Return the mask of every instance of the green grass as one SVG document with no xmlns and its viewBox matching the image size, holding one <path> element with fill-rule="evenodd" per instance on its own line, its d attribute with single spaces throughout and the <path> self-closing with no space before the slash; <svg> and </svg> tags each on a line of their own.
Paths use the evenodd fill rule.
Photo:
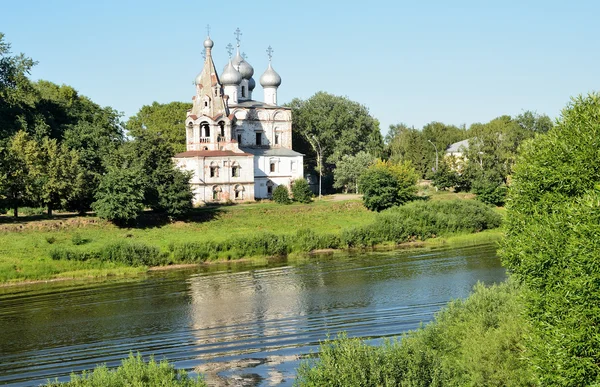
<svg viewBox="0 0 600 387">
<path fill-rule="evenodd" d="M 147 270 L 147 266 L 249 258 L 255 259 L 266 256 L 304 253 L 319 249 L 356 247 L 371 248 L 380 245 L 396 245 L 405 242 L 477 231 L 498 225 L 497 216 L 487 208 L 470 200 L 455 201 L 417 201 L 402 208 L 392 209 L 380 214 L 367 211 L 360 200 L 337 201 L 319 200 L 309 204 L 280 205 L 269 202 L 195 209 L 186 221 L 169 222 L 151 213 L 145 214 L 137 228 L 119 228 L 96 217 L 60 216 L 53 219 L 30 217 L 27 221 L 15 222 L 6 216 L 0 219 L 0 283 L 20 282 L 38 280 L 139 275 Z M 474 238 L 496 238 L 488 233 Z M 451 238 L 437 243 L 451 243 Z"/>
</svg>

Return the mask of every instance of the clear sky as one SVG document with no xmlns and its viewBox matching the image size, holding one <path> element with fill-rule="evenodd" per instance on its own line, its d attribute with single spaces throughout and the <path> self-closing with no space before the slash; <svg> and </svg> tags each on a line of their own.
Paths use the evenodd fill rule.
<svg viewBox="0 0 600 387">
<path fill-rule="evenodd" d="M 402 122 L 419 128 L 432 120 L 457 125 L 485 122 L 502 114 L 515 115 L 530 109 L 556 118 L 571 96 L 600 89 L 600 1 L 461 1 L 347 1 L 277 1 L 105 0 L 101 1 L 49 0 L 7 1 L 0 5 L 0 28 L 15 53 L 22 52 L 40 63 L 32 70 L 32 78 L 70 85 L 99 104 L 111 106 L 129 117 L 151 102 L 189 101 L 194 93 L 192 82 L 202 65 L 202 43 L 206 36 L 206 25 L 210 23 L 215 63 L 221 70 L 228 60 L 225 45 L 235 43 L 234 30 L 239 27 L 243 33 L 240 47 L 255 70 L 256 87 L 253 99 L 263 100 L 258 80 L 268 64 L 266 47 L 273 46 L 273 66 L 282 78 L 277 100 L 281 105 L 296 97 L 305 99 L 321 90 L 350 98 L 366 106 L 380 122 L 383 135 L 391 124 Z"/>
</svg>

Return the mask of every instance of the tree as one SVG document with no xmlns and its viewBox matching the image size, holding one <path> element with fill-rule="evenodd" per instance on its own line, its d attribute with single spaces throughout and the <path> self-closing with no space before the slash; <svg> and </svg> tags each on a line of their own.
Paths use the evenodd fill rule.
<svg viewBox="0 0 600 387">
<path fill-rule="evenodd" d="M 158 134 L 168 142 L 176 152 L 182 152 L 186 150 L 185 125 L 186 113 L 192 107 L 191 103 L 181 102 L 173 102 L 166 104 L 160 104 L 154 101 L 151 105 L 144 105 L 136 115 L 132 116 L 127 122 L 126 127 L 130 135 L 135 138 L 143 136 L 146 132 Z"/>
<path fill-rule="evenodd" d="M 99 218 L 107 219 L 121 226 L 132 224 L 142 212 L 144 208 L 144 181 L 142 177 L 142 169 L 134 165 L 128 165 L 127 161 L 123 160 L 123 165 L 108 165 L 106 174 L 102 178 L 96 196 L 96 201 L 91 205 Z"/>
<path fill-rule="evenodd" d="M 501 253 L 504 265 L 523 284 L 526 291 L 527 316 L 533 329 L 525 355 L 536 371 L 541 385 L 581 386 L 598 384 L 600 380 L 600 300 L 598 260 L 600 256 L 600 167 L 600 155 L 598 151 L 600 135 L 600 93 L 593 93 L 572 99 L 553 128 L 546 133 L 524 142 L 514 170 L 508 198 L 506 236 Z"/>
<path fill-rule="evenodd" d="M 366 152 L 361 151 L 354 155 L 344 155 L 340 161 L 338 162 L 334 171 L 334 188 L 340 189 L 343 188 L 346 192 L 351 189 L 355 189 L 355 193 L 359 193 L 358 184 L 358 180 L 361 174 L 374 162 L 375 158 Z"/>
<path fill-rule="evenodd" d="M 311 203 L 312 199 L 312 192 L 308 183 L 306 179 L 301 178 L 293 181 L 291 187 L 292 185 L 292 193 L 294 201 L 302 203 Z"/>
<path fill-rule="evenodd" d="M 366 207 L 373 211 L 380 211 L 393 206 L 400 205 L 413 199 L 416 192 L 416 188 L 417 174 L 409 163 L 394 164 L 389 162 L 379 161 L 364 172 L 359 179 L 359 186 L 363 193 L 363 202 Z"/>
<path fill-rule="evenodd" d="M 276 203 L 281 204 L 290 204 L 291 200 L 289 196 L 289 192 L 287 186 L 283 185 L 279 185 L 274 189 L 273 194 L 273 199 Z"/>
<path fill-rule="evenodd" d="M 31 184 L 27 162 L 25 155 L 30 143 L 30 139 L 25 132 L 21 131 L 11 138 L 7 146 L 0 148 L 0 191 L 2 196 L 3 208 L 13 208 L 13 217 L 18 218 L 18 208 L 26 194 L 27 190 Z"/>
<path fill-rule="evenodd" d="M 378 157 L 384 148 L 379 128 L 379 122 L 370 115 L 366 107 L 345 97 L 336 96 L 320 91 L 307 100 L 294 99 L 288 105 L 292 110 L 293 124 L 294 128 L 293 137 L 294 149 L 306 155 L 305 161 L 310 168 L 315 168 L 317 163 L 317 152 L 321 149 L 323 156 L 323 175 L 331 175 L 331 172 L 344 155 L 353 155 L 360 149 Z"/>
<path fill-rule="evenodd" d="M 439 168 L 432 176 L 432 183 L 437 189 L 446 190 L 450 188 L 455 187 L 458 183 L 458 175 L 455 171 L 451 169 L 450 165 L 444 160 L 439 164 Z"/>
</svg>

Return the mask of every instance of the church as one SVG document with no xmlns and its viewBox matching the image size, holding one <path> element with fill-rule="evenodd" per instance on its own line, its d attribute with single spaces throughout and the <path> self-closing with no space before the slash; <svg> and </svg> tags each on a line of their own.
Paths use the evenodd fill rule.
<svg viewBox="0 0 600 387">
<path fill-rule="evenodd" d="M 281 78 L 271 65 L 272 49 L 268 48 L 269 64 L 259 80 L 264 92 L 263 102 L 252 99 L 256 83 L 253 77 L 254 69 L 240 54 L 239 28 L 237 33 L 237 55 L 231 60 L 231 48 L 229 61 L 220 76 L 216 70 L 211 51 L 214 45 L 209 35 L 204 42 L 205 58 L 203 69 L 196 77 L 192 109 L 188 111 L 185 122 L 186 140 L 186 151 L 175 155 L 174 160 L 177 166 L 192 173 L 191 184 L 194 195 L 194 205 L 232 201 L 237 202 L 271 198 L 274 188 L 279 185 L 291 186 L 292 181 L 303 177 L 303 155 L 292 150 L 292 122 L 291 109 L 277 105 L 277 90 L 281 83 Z"/>
</svg>

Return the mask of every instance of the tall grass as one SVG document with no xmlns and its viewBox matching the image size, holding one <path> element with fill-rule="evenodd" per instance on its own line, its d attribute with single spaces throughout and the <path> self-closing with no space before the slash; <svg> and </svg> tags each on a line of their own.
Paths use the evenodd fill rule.
<svg viewBox="0 0 600 387">
<path fill-rule="evenodd" d="M 185 387 L 205 387 L 206 383 L 200 378 L 195 379 L 188 376 L 184 370 L 177 370 L 165 360 L 156 362 L 152 356 L 146 364 L 138 352 L 137 356 L 130 354 L 128 358 L 124 359 L 118 368 L 111 370 L 104 365 L 99 366 L 91 371 L 85 371 L 81 375 L 71 374 L 71 381 L 63 383 L 56 382 L 49 382 L 44 386 L 53 387 L 124 387 L 128 386 L 149 387 L 162 386 Z"/>
<path fill-rule="evenodd" d="M 327 341 L 321 344 L 319 358 L 304 361 L 298 371 L 296 386 L 481 386 L 526 386 L 537 385 L 533 374 L 522 354 L 525 339 L 529 328 L 523 317 L 519 296 L 520 290 L 512 281 L 487 288 L 480 284 L 476 285 L 473 293 L 468 299 L 451 302 L 448 307 L 437 314 L 435 320 L 425 327 L 407 334 L 400 340 L 388 340 L 379 346 L 371 346 L 358 339 L 350 339 L 343 335 L 334 340 Z"/>
</svg>

